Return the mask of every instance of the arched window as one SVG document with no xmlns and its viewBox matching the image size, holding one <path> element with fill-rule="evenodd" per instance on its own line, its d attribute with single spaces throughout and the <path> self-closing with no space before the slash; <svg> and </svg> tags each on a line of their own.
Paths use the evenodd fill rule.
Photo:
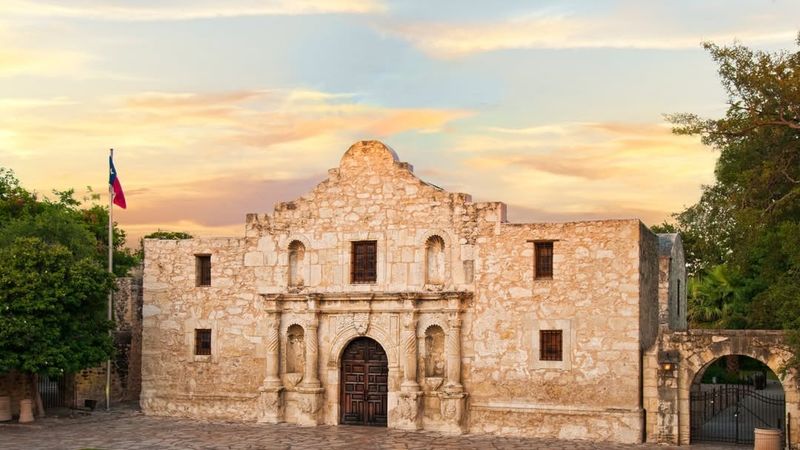
<svg viewBox="0 0 800 450">
<path fill-rule="evenodd" d="M 303 265 L 305 254 L 305 247 L 302 242 L 295 240 L 290 243 L 288 248 L 289 252 L 288 263 L 289 268 L 288 281 L 289 286 L 303 286 L 304 282 L 303 277 Z"/>
<path fill-rule="evenodd" d="M 426 242 L 426 284 L 444 284 L 445 260 L 445 245 L 444 240 L 439 236 L 435 235 L 428 238 Z"/>
<path fill-rule="evenodd" d="M 444 345 L 445 335 L 441 327 L 437 325 L 431 325 L 425 332 L 425 377 L 444 377 L 445 371 L 445 364 Z"/>
<path fill-rule="evenodd" d="M 294 324 L 289 327 L 287 331 L 286 360 L 286 373 L 303 373 L 304 369 L 305 355 L 304 330 L 300 325 Z"/>
</svg>

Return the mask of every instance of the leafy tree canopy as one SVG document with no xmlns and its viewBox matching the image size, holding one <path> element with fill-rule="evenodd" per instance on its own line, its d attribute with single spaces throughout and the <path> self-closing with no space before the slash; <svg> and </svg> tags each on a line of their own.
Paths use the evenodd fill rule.
<svg viewBox="0 0 800 450">
<path fill-rule="evenodd" d="M 151 233 L 143 237 L 146 239 L 155 239 L 172 240 L 191 239 L 194 237 L 190 234 L 185 232 L 175 231 L 170 231 L 158 229 L 160 230 Z"/>
<path fill-rule="evenodd" d="M 76 259 L 90 257 L 106 265 L 108 248 L 108 208 L 95 204 L 99 197 L 90 193 L 88 200 L 92 202 L 88 207 L 82 207 L 84 203 L 74 198 L 74 190 L 54 191 L 54 199 L 43 198 L 23 188 L 11 170 L 0 167 L 0 248 L 7 247 L 19 237 L 37 237 L 47 243 L 64 245 Z M 134 253 L 125 247 L 126 233 L 114 224 L 114 273 L 119 276 L 124 276 L 138 261 Z"/>
<path fill-rule="evenodd" d="M 113 277 L 91 258 L 76 258 L 65 245 L 47 243 L 38 237 L 19 237 L 9 245 L 0 248 L 0 373 L 16 370 L 28 373 L 46 373 L 52 375 L 75 371 L 98 364 L 112 353 L 112 343 L 108 331 L 112 323 L 105 319 L 107 294 L 112 290 Z"/>
<path fill-rule="evenodd" d="M 675 227 L 683 234 L 690 271 L 696 277 L 690 296 L 694 296 L 692 316 L 695 322 L 736 327 L 789 329 L 800 351 L 800 250 L 800 96 L 800 52 L 766 52 L 753 50 L 742 45 L 722 46 L 707 42 L 704 46 L 718 64 L 721 81 L 728 95 L 728 108 L 723 118 L 709 119 L 692 114 L 675 114 L 667 117 L 676 125 L 675 133 L 700 136 L 703 142 L 721 152 L 715 170 L 715 183 L 705 187 L 698 203 L 675 215 Z"/>
</svg>

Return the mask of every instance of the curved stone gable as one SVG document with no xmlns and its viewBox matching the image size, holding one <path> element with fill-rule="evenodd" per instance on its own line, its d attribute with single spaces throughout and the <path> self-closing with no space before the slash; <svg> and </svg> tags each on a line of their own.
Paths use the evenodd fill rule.
<svg viewBox="0 0 800 450">
<path fill-rule="evenodd" d="M 277 204 L 272 217 L 263 217 L 260 221 L 269 223 L 279 229 L 289 223 L 294 227 L 303 222 L 335 222 L 341 228 L 363 228 L 364 221 L 371 225 L 390 226 L 396 223 L 406 224 L 416 218 L 422 223 L 430 223 L 430 212 L 438 212 L 440 217 L 439 223 L 443 226 L 451 225 L 460 216 L 464 215 L 473 220 L 477 218 L 476 211 L 485 208 L 505 208 L 501 203 L 473 204 L 470 194 L 451 193 L 424 181 L 415 176 L 411 165 L 399 161 L 397 154 L 389 147 L 378 141 L 360 141 L 350 147 L 345 153 L 338 168 L 329 170 L 329 177 L 315 187 L 312 191 L 296 200 Z"/>
</svg>

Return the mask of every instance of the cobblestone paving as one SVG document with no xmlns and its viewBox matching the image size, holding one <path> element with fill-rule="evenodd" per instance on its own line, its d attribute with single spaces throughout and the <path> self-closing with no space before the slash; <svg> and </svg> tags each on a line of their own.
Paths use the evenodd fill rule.
<svg viewBox="0 0 800 450">
<path fill-rule="evenodd" d="M 284 424 L 276 425 L 232 423 L 145 416 L 138 411 L 130 409 L 118 409 L 109 412 L 102 411 L 79 417 L 48 417 L 33 424 L 23 425 L 12 423 L 0 424 L 0 449 L 106 449 L 229 449 L 233 450 L 280 449 L 302 450 L 307 449 L 351 450 L 366 449 L 476 449 L 585 450 L 604 449 L 617 450 L 693 449 L 713 450 L 737 448 L 713 446 L 672 447 L 646 444 L 632 445 L 502 437 L 480 435 L 448 436 L 432 432 L 405 432 L 383 428 L 344 426 L 338 427 L 328 426 L 307 428 Z"/>
</svg>

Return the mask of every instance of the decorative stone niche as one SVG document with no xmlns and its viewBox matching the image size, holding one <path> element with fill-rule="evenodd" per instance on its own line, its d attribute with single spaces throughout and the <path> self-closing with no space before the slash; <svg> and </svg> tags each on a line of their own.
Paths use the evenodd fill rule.
<svg viewBox="0 0 800 450">
<path fill-rule="evenodd" d="M 427 239 L 426 244 L 426 284 L 431 285 L 441 285 L 444 283 L 445 271 L 445 242 L 440 236 L 434 235 Z"/>
<path fill-rule="evenodd" d="M 437 325 L 432 325 L 426 329 L 424 342 L 425 348 L 425 378 L 438 378 L 440 381 L 445 375 L 445 334 L 441 327 Z"/>
<path fill-rule="evenodd" d="M 294 324 L 287 329 L 286 358 L 286 382 L 293 388 L 302 380 L 305 367 L 305 338 L 303 329 L 300 325 Z"/>
<path fill-rule="evenodd" d="M 304 284 L 303 270 L 305 259 L 305 247 L 303 243 L 297 240 L 293 240 L 289 245 L 288 250 L 288 283 L 290 287 L 302 287 Z"/>
</svg>

